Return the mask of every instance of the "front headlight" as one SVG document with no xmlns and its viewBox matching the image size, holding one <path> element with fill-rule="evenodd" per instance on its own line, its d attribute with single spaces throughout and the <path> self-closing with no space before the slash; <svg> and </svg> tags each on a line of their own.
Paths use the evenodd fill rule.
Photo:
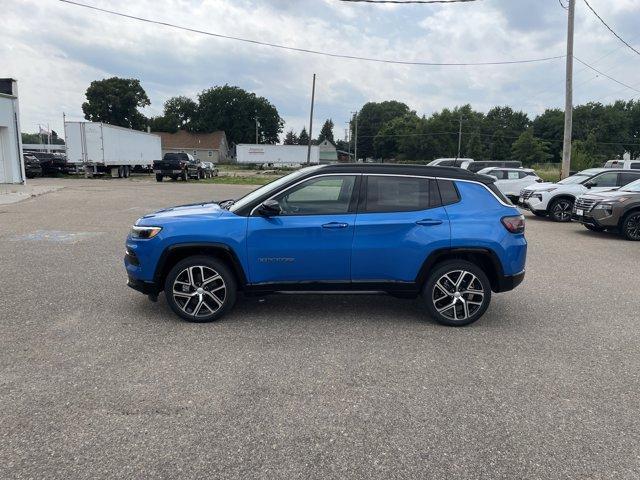
<svg viewBox="0 0 640 480">
<path fill-rule="evenodd" d="M 594 208 L 595 209 L 603 209 L 610 210 L 617 204 L 625 201 L 629 198 L 625 197 L 621 197 L 609 200 L 605 202 L 598 203 Z"/>
<path fill-rule="evenodd" d="M 537 190 L 539 192 L 551 192 L 557 189 L 559 187 L 550 187 L 546 188 Z"/>
<path fill-rule="evenodd" d="M 133 226 L 131 230 L 130 234 L 132 238 L 145 239 L 149 239 L 155 237 L 162 229 L 162 227 L 150 226 Z"/>
</svg>

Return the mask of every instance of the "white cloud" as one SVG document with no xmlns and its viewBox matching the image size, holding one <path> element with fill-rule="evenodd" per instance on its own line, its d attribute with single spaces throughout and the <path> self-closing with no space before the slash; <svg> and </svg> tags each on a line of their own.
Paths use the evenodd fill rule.
<svg viewBox="0 0 640 480">
<path fill-rule="evenodd" d="M 62 111 L 79 118 L 85 89 L 92 80 L 115 75 L 139 78 L 153 102 L 146 114 L 158 114 L 165 99 L 175 95 L 194 96 L 204 88 L 227 83 L 251 90 L 272 100 L 286 121 L 286 128 L 298 129 L 307 124 L 312 73 L 318 73 L 315 125 L 332 116 L 339 137 L 350 113 L 365 102 L 392 99 L 403 101 L 421 114 L 466 103 L 484 111 L 494 105 L 509 105 L 533 113 L 563 104 L 563 60 L 541 64 L 485 67 L 413 67 L 327 58 L 204 36 L 105 14 L 60 3 L 27 0 L 4 7 L 0 59 L 5 74 L 19 79 L 23 130 L 34 130 L 38 123 L 48 123 L 60 130 Z M 449 6 L 350 5 L 336 0 L 265 1 L 233 0 L 142 0 L 138 2 L 87 0 L 92 5 L 198 29 L 296 47 L 379 58 L 451 62 L 505 60 L 551 56 L 564 53 L 566 12 L 553 2 L 499 0 Z M 575 54 L 628 83 L 638 76 L 639 62 L 579 3 Z M 633 0 L 610 2 L 591 0 L 592 5 L 632 40 L 640 15 L 640 6 Z M 628 99 L 633 93 L 576 66 L 576 97 L 580 103 L 615 93 Z"/>
</svg>

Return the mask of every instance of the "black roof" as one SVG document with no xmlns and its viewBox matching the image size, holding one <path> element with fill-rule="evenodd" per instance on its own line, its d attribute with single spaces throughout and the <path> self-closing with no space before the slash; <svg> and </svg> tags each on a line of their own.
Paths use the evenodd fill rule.
<svg viewBox="0 0 640 480">
<path fill-rule="evenodd" d="M 397 164 L 348 163 L 347 163 L 343 164 L 332 164 L 321 166 L 315 173 L 319 172 L 328 173 L 367 173 L 409 175 L 417 175 L 475 181 L 487 184 L 495 183 L 495 178 L 484 175 L 479 175 L 468 170 L 455 167 L 429 166 L 423 165 Z"/>
</svg>

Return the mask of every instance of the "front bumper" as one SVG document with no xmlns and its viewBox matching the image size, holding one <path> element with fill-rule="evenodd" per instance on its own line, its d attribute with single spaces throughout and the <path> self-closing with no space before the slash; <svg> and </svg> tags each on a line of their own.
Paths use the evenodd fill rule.
<svg viewBox="0 0 640 480">
<path fill-rule="evenodd" d="M 573 208 L 571 219 L 574 221 L 587 225 L 591 225 L 600 228 L 614 228 L 618 226 L 618 221 L 620 216 L 614 207 L 610 212 L 606 210 L 595 210 L 585 211 L 582 215 L 578 215 L 576 207 Z"/>
<path fill-rule="evenodd" d="M 505 292 L 510 291 L 514 289 L 523 282 L 525 275 L 525 270 L 517 274 L 513 275 L 506 275 L 500 276 L 497 280 L 497 287 L 495 291 L 497 293 Z"/>
<path fill-rule="evenodd" d="M 129 275 L 128 277 L 127 286 L 146 295 L 157 295 L 160 291 L 160 290 L 155 282 L 145 281 L 140 280 L 133 277 Z"/>
</svg>

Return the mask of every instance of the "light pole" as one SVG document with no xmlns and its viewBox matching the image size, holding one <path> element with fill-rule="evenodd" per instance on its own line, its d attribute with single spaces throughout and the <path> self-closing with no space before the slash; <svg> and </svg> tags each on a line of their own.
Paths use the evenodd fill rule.
<svg viewBox="0 0 640 480">
<path fill-rule="evenodd" d="M 351 112 L 354 116 L 354 162 L 358 162 L 357 150 L 358 148 L 357 141 L 358 143 L 358 111 L 354 111 L 356 112 Z"/>
</svg>

